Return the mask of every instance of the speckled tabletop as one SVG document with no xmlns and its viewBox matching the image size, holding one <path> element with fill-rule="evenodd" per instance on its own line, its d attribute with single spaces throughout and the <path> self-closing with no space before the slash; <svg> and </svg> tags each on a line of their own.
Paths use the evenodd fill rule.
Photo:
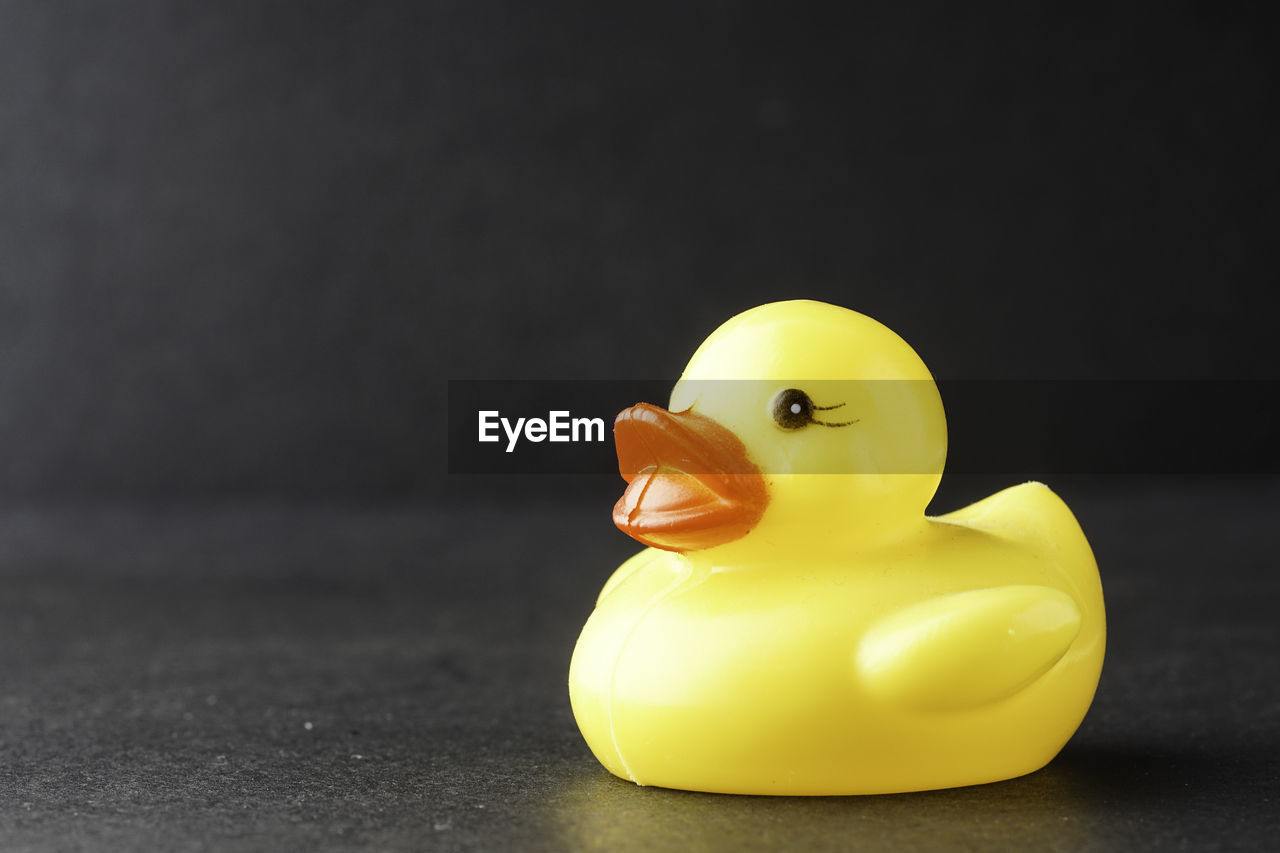
<svg viewBox="0 0 1280 853">
<path fill-rule="evenodd" d="M 1026 778 L 968 789 L 882 797 L 794 799 L 719 796 L 640 788 L 611 777 L 592 758 L 573 725 L 565 688 L 568 655 L 600 584 L 633 545 L 609 526 L 607 508 L 524 504 L 342 508 L 239 506 L 170 509 L 8 509 L 0 520 L 0 848 L 12 850 L 778 849 L 1260 849 L 1276 844 L 1280 743 L 1275 515 L 1280 506 L 1280 485 L 1257 480 L 1102 485 L 1067 493 L 1100 557 L 1109 610 L 1109 653 L 1096 703 L 1076 737 L 1051 766 Z"/>
</svg>

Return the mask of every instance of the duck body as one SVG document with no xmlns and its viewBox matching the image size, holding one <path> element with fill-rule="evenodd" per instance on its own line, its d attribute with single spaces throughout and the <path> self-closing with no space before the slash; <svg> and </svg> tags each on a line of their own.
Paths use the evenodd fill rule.
<svg viewBox="0 0 1280 853">
<path fill-rule="evenodd" d="M 820 494 L 827 507 L 844 474 L 758 472 L 760 486 L 781 505 L 755 514 L 750 531 L 696 547 L 648 547 L 623 564 L 607 582 L 578 642 L 568 673 L 573 711 L 589 747 L 608 771 L 639 784 L 722 793 L 804 795 L 893 793 L 983 783 L 1027 774 L 1049 763 L 1076 730 L 1091 703 L 1102 665 L 1105 631 L 1102 591 L 1093 554 L 1071 511 L 1050 489 L 1036 482 L 1013 487 L 948 516 L 895 518 L 869 526 L 841 518 L 844 507 L 804 515 L 806 528 L 787 507 L 786 494 Z M 670 511 L 646 528 L 638 520 L 647 495 L 625 505 L 627 521 L 658 540 L 673 523 Z M 920 475 L 912 473 L 903 489 L 911 491 Z"/>
</svg>

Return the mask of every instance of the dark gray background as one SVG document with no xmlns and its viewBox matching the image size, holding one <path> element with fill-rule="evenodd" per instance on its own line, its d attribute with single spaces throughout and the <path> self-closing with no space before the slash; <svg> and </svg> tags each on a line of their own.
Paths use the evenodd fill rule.
<svg viewBox="0 0 1280 853">
<path fill-rule="evenodd" d="M 705 334 L 733 313 L 766 300 L 810 296 L 862 310 L 901 332 L 939 376 L 958 379 L 1280 379 L 1273 340 L 1277 210 L 1275 29 L 1259 13 L 1204 3 L 1085 10 L 1081 5 L 883 3 L 838 13 L 790 4 L 346 3 L 95 3 L 0 2 L 0 846 L 8 850 L 781 848 L 1250 849 L 1274 846 L 1280 745 L 1275 479 L 1180 477 L 1203 447 L 1174 446 L 1165 477 L 1055 477 L 1098 553 L 1109 607 L 1109 656 L 1093 711 L 1060 758 L 1039 774 L 997 785 L 901 797 L 761 800 L 640 789 L 612 778 L 591 758 L 570 717 L 564 680 L 574 639 L 608 573 L 636 547 L 608 523 L 617 477 L 445 477 L 446 379 L 674 377 Z M 941 510 L 1017 479 L 948 477 Z M 1265 435 L 1271 413 L 1260 424 L 1221 424 L 1219 442 Z M 1221 417 L 1188 404 L 1186 420 Z"/>
<path fill-rule="evenodd" d="M 698 342 L 730 314 L 771 298 L 818 297 L 869 313 L 903 334 L 939 375 L 960 378 L 1278 378 L 1268 290 L 1276 281 L 1277 139 L 1273 29 L 1251 12 L 1208 4 L 1047 11 L 1038 4 L 859 3 L 851 14 L 772 4 L 356 3 L 5 3 L 0 16 L 0 494 L 20 497 L 280 494 L 312 497 L 438 494 L 445 378 L 675 377 Z"/>
</svg>

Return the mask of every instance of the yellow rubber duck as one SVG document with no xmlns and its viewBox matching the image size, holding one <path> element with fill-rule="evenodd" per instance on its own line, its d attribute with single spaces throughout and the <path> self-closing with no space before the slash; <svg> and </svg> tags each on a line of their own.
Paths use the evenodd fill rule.
<svg viewBox="0 0 1280 853">
<path fill-rule="evenodd" d="M 943 517 L 923 515 L 939 484 L 946 450 L 946 424 L 936 383 L 916 353 L 890 329 L 857 312 L 814 301 L 786 301 L 746 310 L 717 329 L 694 354 L 665 409 L 643 403 L 621 413 L 614 426 L 620 469 L 629 486 L 613 511 L 616 525 L 648 547 L 624 563 L 607 582 L 577 644 L 568 675 L 573 712 L 590 749 L 610 772 L 641 785 L 737 794 L 816 795 L 892 793 L 985 783 L 1026 774 L 1046 765 L 1073 735 L 1092 701 L 1104 657 L 1104 605 L 1098 571 L 1088 543 L 1068 507 L 1042 483 L 1017 485 Z"/>
</svg>

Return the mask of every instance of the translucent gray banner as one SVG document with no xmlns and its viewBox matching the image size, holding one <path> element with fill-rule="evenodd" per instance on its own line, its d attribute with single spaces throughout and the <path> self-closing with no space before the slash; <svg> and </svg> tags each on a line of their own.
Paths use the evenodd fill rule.
<svg viewBox="0 0 1280 853">
<path fill-rule="evenodd" d="M 933 382 L 787 379 L 682 382 L 669 380 L 585 381 L 450 380 L 448 390 L 448 471 L 453 474 L 608 474 L 622 467 L 661 463 L 691 473 L 734 473 L 744 457 L 761 474 L 931 473 L 941 470 L 965 474 L 1267 474 L 1280 472 L 1275 436 L 1280 386 L 1274 381 L 1176 381 L 958 380 Z"/>
</svg>

